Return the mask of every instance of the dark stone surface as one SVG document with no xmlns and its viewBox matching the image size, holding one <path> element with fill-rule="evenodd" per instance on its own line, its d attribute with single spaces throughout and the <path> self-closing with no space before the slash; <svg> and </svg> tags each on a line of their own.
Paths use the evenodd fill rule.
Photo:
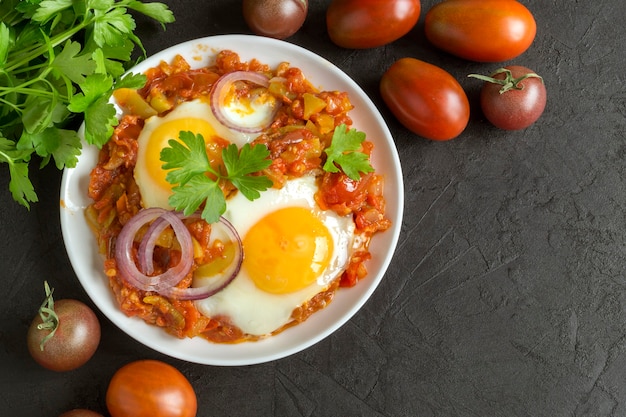
<svg viewBox="0 0 626 417">
<path fill-rule="evenodd" d="M 256 366 L 224 368 L 198 365 L 168 358 L 135 342 L 98 313 L 103 327 L 102 342 L 94 358 L 80 369 L 66 373 L 47 372 L 32 361 L 25 347 L 25 332 L 42 299 L 42 280 L 47 278 L 64 298 L 78 298 L 93 306 L 75 276 L 64 249 L 58 217 L 60 173 L 51 168 L 31 173 L 41 199 L 29 212 L 11 201 L 5 165 L 0 178 L 0 294 L 0 416 L 55 416 L 73 407 L 87 407 L 106 414 L 104 398 L 108 381 L 115 370 L 132 359 L 155 358 L 173 364 L 189 378 L 199 397 L 199 416 L 595 416 L 626 416 L 626 181 L 624 169 L 626 113 L 624 0 L 588 2 L 557 0 L 524 0 L 538 22 L 538 36 L 528 52 L 511 62 L 529 67 L 543 75 L 549 92 L 548 107 L 538 123 L 524 131 L 506 132 L 489 127 L 476 106 L 479 82 L 465 77 L 472 72 L 488 73 L 500 65 L 469 63 L 433 49 L 423 37 L 423 15 L 436 1 L 423 1 L 420 22 L 411 33 L 391 45 L 370 50 L 354 51 L 334 47 L 326 35 L 324 12 L 329 0 L 311 0 L 309 18 L 299 33 L 287 40 L 326 57 L 355 79 L 377 104 L 394 135 L 405 172 L 406 207 L 399 249 L 383 282 L 363 309 L 337 332 L 314 347 L 282 360 Z M 418 57 L 447 69 L 464 85 L 474 108 L 470 124 L 461 137 L 448 143 L 431 143 L 406 131 L 384 107 L 377 90 L 381 73 L 397 59 L 405 56 Z M 167 1 L 179 20 L 164 31 L 157 25 L 141 20 L 139 32 L 149 54 L 184 40 L 216 34 L 249 33 L 240 12 L 240 1 Z"/>
</svg>

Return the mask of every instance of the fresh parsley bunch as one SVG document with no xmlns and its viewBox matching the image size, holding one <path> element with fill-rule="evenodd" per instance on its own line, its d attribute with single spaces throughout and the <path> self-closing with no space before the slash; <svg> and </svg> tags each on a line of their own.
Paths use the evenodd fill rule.
<svg viewBox="0 0 626 417">
<path fill-rule="evenodd" d="M 82 116 L 85 123 L 85 141 L 100 148 L 110 137 L 117 122 L 114 106 L 108 102 L 115 87 L 141 88 L 145 83 L 145 76 L 131 74 L 122 78 L 127 69 L 135 46 L 139 46 L 145 57 L 145 51 L 140 40 L 134 33 L 136 25 L 131 11 L 145 15 L 163 24 L 175 21 L 172 12 L 162 3 L 144 3 L 138 0 L 0 0 L 0 161 L 8 164 L 10 176 L 9 188 L 15 201 L 27 207 L 38 199 L 29 177 L 29 165 L 34 155 L 39 155 L 43 167 L 53 159 L 57 168 L 74 167 L 81 152 L 81 142 L 76 131 L 68 128 L 68 121 L 77 116 Z"/>
</svg>

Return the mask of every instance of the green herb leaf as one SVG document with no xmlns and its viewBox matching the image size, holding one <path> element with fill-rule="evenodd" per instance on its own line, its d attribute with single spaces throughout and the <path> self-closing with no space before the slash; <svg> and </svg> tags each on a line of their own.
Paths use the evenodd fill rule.
<svg viewBox="0 0 626 417">
<path fill-rule="evenodd" d="M 95 145 L 100 148 L 109 140 L 113 133 L 115 127 L 118 123 L 115 107 L 109 101 L 109 96 L 102 96 L 94 102 L 84 111 L 85 133 L 85 139 L 88 144 Z"/>
<path fill-rule="evenodd" d="M 260 196 L 260 192 L 265 190 L 272 186 L 272 181 L 259 173 L 271 164 L 269 158 L 269 151 L 265 145 L 259 144 L 252 146 L 246 143 L 240 151 L 235 144 L 231 144 L 222 151 L 225 173 L 216 171 L 210 165 L 206 150 L 204 139 L 200 134 L 195 135 L 191 132 L 182 131 L 179 136 L 179 140 L 169 139 L 168 146 L 161 151 L 160 158 L 164 163 L 161 168 L 169 170 L 166 176 L 166 180 L 173 185 L 173 193 L 169 199 L 169 204 L 177 210 L 182 211 L 187 215 L 194 213 L 204 202 L 204 207 L 201 215 L 208 223 L 215 223 L 226 210 L 226 200 L 219 184 L 224 181 L 230 181 L 247 199 L 254 200 Z M 213 174 L 211 178 L 207 173 Z"/>
<path fill-rule="evenodd" d="M 98 15 L 94 23 L 93 38 L 97 45 L 101 47 L 106 45 L 111 46 L 122 46 L 127 36 L 130 36 L 136 27 L 135 22 L 131 15 L 127 14 L 124 8 L 111 9 L 107 14 Z"/>
<path fill-rule="evenodd" d="M 139 1 L 131 1 L 128 3 L 128 7 L 134 10 L 154 19 L 158 21 L 162 24 L 175 22 L 174 15 L 164 4 L 155 2 L 151 3 L 143 3 Z"/>
<path fill-rule="evenodd" d="M 191 132 L 187 131 L 182 131 L 179 136 L 180 142 L 171 138 L 168 142 L 169 147 L 162 149 L 160 156 L 160 160 L 165 162 L 161 168 L 169 171 L 166 176 L 166 180 L 173 185 L 179 184 L 183 185 L 198 175 L 202 175 L 207 172 L 212 172 L 206 151 L 204 139 L 201 135 L 195 135 Z"/>
<path fill-rule="evenodd" d="M 17 150 L 15 142 L 0 136 L 0 161 L 8 163 L 10 176 L 9 189 L 14 200 L 27 208 L 31 208 L 29 203 L 39 201 L 29 178 L 28 163 L 30 159 L 30 152 L 25 150 Z"/>
<path fill-rule="evenodd" d="M 239 151 L 236 145 L 230 144 L 223 152 L 223 161 L 230 180 L 244 195 L 248 200 L 252 201 L 260 197 L 260 191 L 265 191 L 273 185 L 272 181 L 265 176 L 255 176 L 249 175 L 267 168 L 271 165 L 270 154 L 266 146 L 257 145 L 253 147 L 248 143 Z"/>
<path fill-rule="evenodd" d="M 33 20 L 41 23 L 45 23 L 50 20 L 58 16 L 59 13 L 66 9 L 70 8 L 73 4 L 73 0 L 44 0 L 39 3 L 39 6 L 36 10 L 32 17 Z"/>
<path fill-rule="evenodd" d="M 366 136 L 364 132 L 357 131 L 356 129 L 348 129 L 344 123 L 335 128 L 331 144 L 325 151 L 327 155 L 327 159 L 323 167 L 326 172 L 339 172 L 340 168 L 347 176 L 353 180 L 358 181 L 362 173 L 374 172 L 374 168 L 371 166 L 368 155 L 359 151 Z"/>
<path fill-rule="evenodd" d="M 200 216 L 209 223 L 214 223 L 218 221 L 221 214 L 225 213 L 226 205 L 225 197 L 217 182 L 204 175 L 198 175 L 193 177 L 182 186 L 173 187 L 173 193 L 168 202 L 178 210 L 182 210 L 186 215 L 190 215 L 197 211 L 202 203 L 206 203 Z"/>
<path fill-rule="evenodd" d="M 72 130 L 49 128 L 41 132 L 36 134 L 29 135 L 29 141 L 38 155 L 45 158 L 50 156 L 54 158 L 56 167 L 61 170 L 67 167 L 75 167 L 81 150 L 81 144 L 80 139 L 76 132 Z"/>
<path fill-rule="evenodd" d="M 85 76 L 92 74 L 96 68 L 96 64 L 90 56 L 80 55 L 81 49 L 80 43 L 67 40 L 63 49 L 54 59 L 51 63 L 52 72 L 57 78 L 66 77 L 73 82 L 77 84 L 81 84 L 85 82 Z"/>
<path fill-rule="evenodd" d="M 10 34 L 10 30 L 8 26 L 4 22 L 0 22 L 0 63 L 4 63 L 7 59 L 10 46 L 11 42 Z"/>
<path fill-rule="evenodd" d="M 139 89 L 145 86 L 147 81 L 147 77 L 143 74 L 129 73 L 115 83 L 115 89 L 124 88 Z"/>
</svg>

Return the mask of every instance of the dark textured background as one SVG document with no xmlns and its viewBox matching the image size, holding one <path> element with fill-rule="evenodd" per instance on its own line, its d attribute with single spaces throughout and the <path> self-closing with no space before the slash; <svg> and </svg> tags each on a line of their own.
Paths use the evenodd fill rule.
<svg viewBox="0 0 626 417">
<path fill-rule="evenodd" d="M 42 200 L 29 211 L 13 203 L 7 189 L 7 170 L 3 165 L 0 185 L 0 416 L 55 416 L 72 407 L 88 407 L 106 414 L 104 397 L 108 381 L 116 369 L 133 359 L 156 358 L 173 364 L 188 377 L 199 395 L 199 416 L 626 416 L 626 180 L 624 171 L 626 112 L 624 53 L 626 3 L 621 0 L 586 1 L 562 0 L 523 0 L 536 17 L 539 32 L 532 48 L 511 63 L 527 66 L 543 75 L 549 92 L 548 108 L 538 123 L 524 131 L 506 132 L 488 126 L 475 104 L 480 82 L 465 77 L 472 72 L 489 73 L 499 65 L 469 63 L 433 49 L 423 37 L 423 16 L 436 0 L 422 0 L 422 16 L 414 31 L 391 45 L 370 50 L 351 51 L 335 47 L 327 37 L 324 16 L 328 0 L 311 0 L 309 18 L 299 33 L 287 40 L 328 58 L 352 77 L 376 102 L 394 135 L 405 173 L 406 209 L 398 251 L 383 282 L 363 309 L 336 333 L 315 346 L 283 360 L 255 366 L 224 368 L 197 365 L 165 357 L 140 345 L 99 315 L 103 328 L 102 342 L 93 359 L 81 369 L 61 374 L 43 370 L 30 359 L 25 346 L 25 332 L 42 299 L 42 280 L 49 280 L 61 296 L 90 302 L 75 276 L 64 249 L 58 217 L 60 173 L 48 168 L 32 176 Z M 469 126 L 459 139 L 444 143 L 428 142 L 402 128 L 384 107 L 378 93 L 378 78 L 396 59 L 406 56 L 418 57 L 447 69 L 464 85 L 474 108 Z M 142 20 L 139 34 L 150 54 L 181 41 L 210 35 L 249 32 L 240 14 L 240 1 L 167 1 L 178 20 L 166 29 Z"/>
</svg>

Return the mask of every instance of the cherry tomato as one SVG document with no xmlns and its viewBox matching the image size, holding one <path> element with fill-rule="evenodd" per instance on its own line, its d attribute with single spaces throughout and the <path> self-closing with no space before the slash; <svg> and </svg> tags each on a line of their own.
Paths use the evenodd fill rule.
<svg viewBox="0 0 626 417">
<path fill-rule="evenodd" d="M 421 7 L 420 0 L 333 0 L 328 7 L 326 15 L 328 33 L 331 39 L 336 45 L 346 48 L 358 49 L 378 47 L 396 40 L 408 33 L 415 25 L 419 18 Z"/>
<path fill-rule="evenodd" d="M 242 6 L 244 19 L 252 31 L 259 35 L 280 39 L 284 39 L 296 33 L 301 27 L 306 19 L 308 8 L 308 0 L 243 0 Z"/>
<path fill-rule="evenodd" d="M 58 417 L 103 417 L 102 414 L 90 410 L 82 409 L 75 409 L 63 413 Z"/>
<path fill-rule="evenodd" d="M 486 118 L 495 126 L 507 130 L 517 130 L 526 128 L 535 122 L 542 114 L 546 106 L 547 94 L 543 79 L 533 71 L 523 66 L 506 66 L 487 77 L 474 74 L 470 75 L 485 81 L 481 89 L 480 101 L 482 110 Z"/>
<path fill-rule="evenodd" d="M 448 140 L 456 137 L 464 130 L 468 123 L 470 111 L 468 98 L 463 89 L 453 76 L 444 70 L 432 64 L 413 58 L 402 58 L 394 63 L 383 75 L 380 82 L 380 92 L 385 103 L 400 122 L 411 131 L 425 138 L 433 140 Z"/>
<path fill-rule="evenodd" d="M 40 314 L 34 318 L 27 332 L 27 347 L 34 360 L 42 366 L 53 371 L 67 371 L 78 368 L 87 362 L 94 354 L 99 344 L 101 335 L 100 323 L 92 309 L 78 300 L 66 299 L 55 302 L 52 297 L 52 291 L 45 282 L 46 294 L 46 299 L 40 310 Z"/>
<path fill-rule="evenodd" d="M 155 360 L 139 360 L 128 364 L 117 370 L 110 381 L 106 395 L 106 404 L 111 417 L 195 417 L 197 412 L 197 398 L 192 386 L 183 374 L 171 365 Z"/>
<path fill-rule="evenodd" d="M 429 41 L 437 47 L 461 58 L 481 62 L 498 62 L 507 60 L 517 57 L 527 50 L 534 40 L 536 33 L 536 23 L 532 14 L 524 5 L 514 0 L 448 0 L 437 4 L 428 11 L 425 18 L 425 32 Z"/>
</svg>

